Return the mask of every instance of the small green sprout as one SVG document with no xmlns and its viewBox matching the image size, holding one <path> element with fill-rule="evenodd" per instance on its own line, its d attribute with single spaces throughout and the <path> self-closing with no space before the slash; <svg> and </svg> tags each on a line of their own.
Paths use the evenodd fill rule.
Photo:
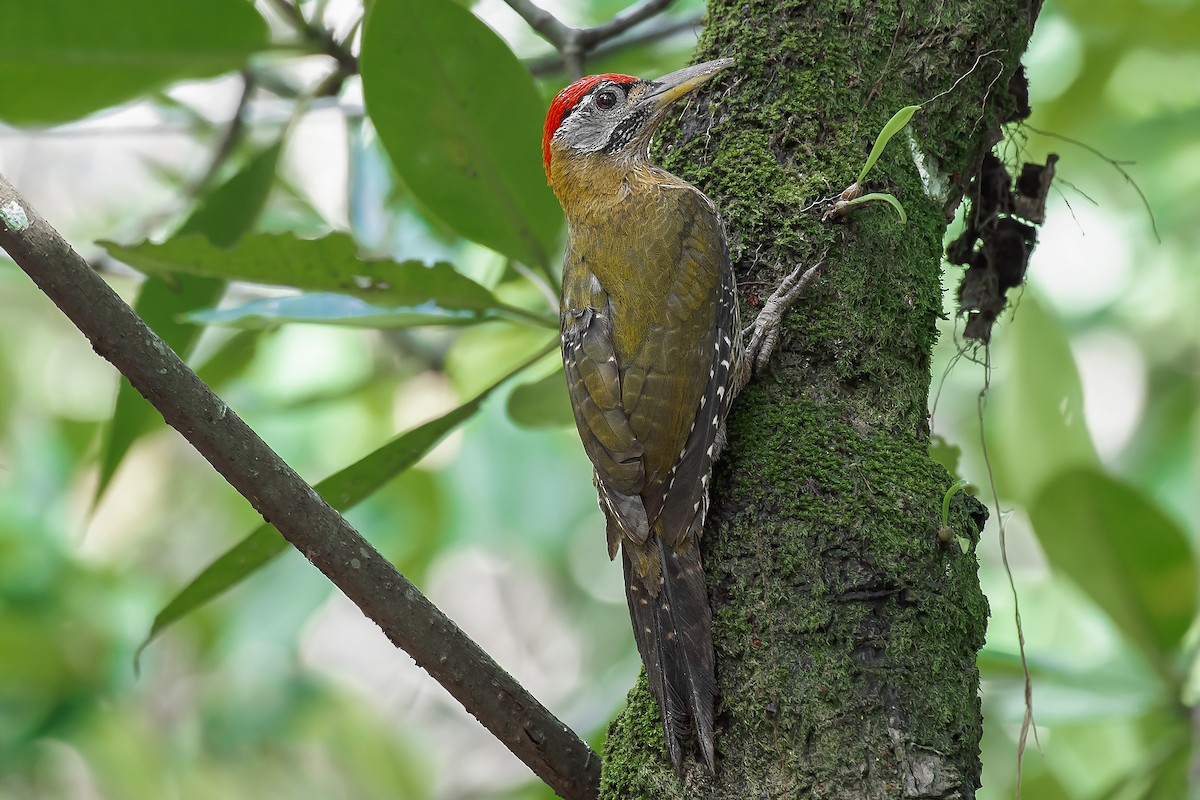
<svg viewBox="0 0 1200 800">
<path fill-rule="evenodd" d="M 893 136 L 906 126 L 914 115 L 922 107 L 919 105 L 911 105 L 898 110 L 879 133 L 875 142 L 855 183 L 861 183 L 867 174 L 874 165 L 887 144 Z"/>
<path fill-rule="evenodd" d="M 961 536 L 955 537 L 954 531 L 949 525 L 949 511 L 951 502 L 955 494 L 965 489 L 969 484 L 965 479 L 959 479 L 945 492 L 942 503 L 941 526 L 938 531 L 938 540 L 943 543 L 949 543 L 952 539 L 957 538 L 961 549 L 965 554 L 969 549 L 970 543 L 966 538 Z"/>
<path fill-rule="evenodd" d="M 907 219 L 906 214 L 902 205 L 895 196 L 889 193 L 869 193 L 845 202 L 843 208 L 848 208 L 860 204 L 872 201 L 883 201 L 888 203 L 893 206 L 899 215 L 902 224 L 906 223 Z"/>
<path fill-rule="evenodd" d="M 845 189 L 823 216 L 823 220 L 845 215 L 853 206 L 872 201 L 884 201 L 891 205 L 898 213 L 902 224 L 906 223 L 907 217 L 902 204 L 890 193 L 874 193 L 862 194 L 861 183 L 877 161 L 882 152 L 890 140 L 907 125 L 916 112 L 920 109 L 921 105 L 911 105 L 898 110 L 879 133 L 859 175 L 855 182 Z"/>
</svg>

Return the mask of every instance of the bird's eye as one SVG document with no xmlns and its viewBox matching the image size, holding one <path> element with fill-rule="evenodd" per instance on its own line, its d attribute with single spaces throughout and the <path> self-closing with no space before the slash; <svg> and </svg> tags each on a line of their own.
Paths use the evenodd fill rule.
<svg viewBox="0 0 1200 800">
<path fill-rule="evenodd" d="M 602 110 L 610 110 L 617 104 L 617 97 L 616 92 L 610 89 L 606 89 L 597 93 L 595 97 L 595 105 Z"/>
</svg>

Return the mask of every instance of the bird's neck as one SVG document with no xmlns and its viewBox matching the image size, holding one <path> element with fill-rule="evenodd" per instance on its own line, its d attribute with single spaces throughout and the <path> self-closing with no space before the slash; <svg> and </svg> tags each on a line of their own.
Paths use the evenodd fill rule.
<svg viewBox="0 0 1200 800">
<path fill-rule="evenodd" d="M 586 154 L 555 157 L 551 162 L 550 171 L 553 189 L 570 222 L 583 222 L 596 215 L 609 213 L 615 205 L 628 201 L 630 197 L 654 191 L 665 181 L 678 181 L 675 177 L 652 165 L 640 153 L 624 158 L 603 154 Z"/>
</svg>

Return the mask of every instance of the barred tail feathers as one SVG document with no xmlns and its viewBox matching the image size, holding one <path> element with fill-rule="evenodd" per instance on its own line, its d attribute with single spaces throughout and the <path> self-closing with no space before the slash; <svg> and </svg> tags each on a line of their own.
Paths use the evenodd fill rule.
<svg viewBox="0 0 1200 800">
<path fill-rule="evenodd" d="M 660 706 L 668 753 L 676 770 L 683 769 L 683 743 L 690 738 L 693 726 L 705 763 L 714 770 L 714 707 L 716 690 L 714 656 L 711 632 L 711 612 L 698 548 L 693 540 L 685 543 L 679 550 L 669 547 L 656 535 L 641 545 L 627 539 L 622 542 L 622 552 L 630 614 L 638 649 L 646 669 L 649 685 Z"/>
</svg>

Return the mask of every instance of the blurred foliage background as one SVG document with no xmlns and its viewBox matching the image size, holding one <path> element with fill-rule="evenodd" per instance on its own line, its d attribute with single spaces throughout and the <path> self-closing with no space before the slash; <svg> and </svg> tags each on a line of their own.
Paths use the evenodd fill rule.
<svg viewBox="0 0 1200 800">
<path fill-rule="evenodd" d="M 282 1 L 0 0 L 0 169 L 300 473 L 333 492 L 349 467 L 379 489 L 363 499 L 341 486 L 351 521 L 544 703 L 596 746 L 638 671 L 617 569 L 605 559 L 602 524 L 554 364 L 555 312 L 550 302 L 562 224 L 536 160 L 541 110 L 567 78 L 550 47 L 503 3 L 377 0 L 365 26 L 357 0 L 306 0 L 299 21 Z M 1023 617 L 1041 746 L 1026 753 L 1025 798 L 1169 798 L 1186 797 L 1196 695 L 1195 560 L 1199 543 L 1200 296 L 1200 4 L 1186 0 L 1059 0 L 1044 7 L 1027 59 L 1034 116 L 998 149 L 1010 163 L 1061 154 L 1051 210 L 1023 292 L 996 332 L 987 372 L 978 353 L 963 353 L 952 304 L 957 271 L 947 272 L 947 314 L 934 377 L 934 449 L 995 509 L 980 434 L 980 412 Z M 297 554 L 281 546 L 245 502 L 143 404 L 11 262 L 0 260 L 0 798 L 536 798 L 550 793 Z M 993 615 L 981 666 L 984 679 L 984 799 L 1012 797 L 1023 696 L 1012 605 L 994 512 L 978 554 Z M 694 44 L 703 3 L 681 0 L 586 63 L 588 70 L 656 75 L 684 64 Z M 619 0 L 543 3 L 571 25 L 597 25 L 624 8 Z M 361 52 L 363 78 L 339 74 Z M 161 634 L 134 660 L 158 619 Z"/>
</svg>

